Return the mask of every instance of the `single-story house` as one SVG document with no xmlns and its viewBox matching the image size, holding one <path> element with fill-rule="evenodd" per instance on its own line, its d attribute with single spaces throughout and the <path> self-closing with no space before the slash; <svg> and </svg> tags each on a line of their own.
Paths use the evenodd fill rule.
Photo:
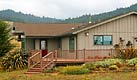
<svg viewBox="0 0 137 80">
<path fill-rule="evenodd" d="M 45 50 L 45 52 L 49 52 L 53 50 L 58 49 L 60 53 L 59 55 L 58 53 L 58 57 L 69 58 L 83 58 L 83 56 L 87 58 L 89 58 L 95 56 L 103 56 L 101 57 L 107 56 L 111 53 L 114 45 L 118 43 L 119 43 L 119 38 L 123 39 L 125 42 L 126 44 L 129 40 L 130 41 L 132 42 L 134 47 L 137 48 L 137 12 L 130 12 L 125 14 L 117 16 L 116 16 L 112 18 L 100 21 L 94 23 L 82 24 L 42 24 L 20 23 L 13 23 L 13 24 L 15 31 L 23 31 L 25 36 L 24 43 L 25 41 L 24 47 L 25 49 L 32 50 Z M 84 53 L 83 55 L 83 51 L 84 49 Z"/>
</svg>

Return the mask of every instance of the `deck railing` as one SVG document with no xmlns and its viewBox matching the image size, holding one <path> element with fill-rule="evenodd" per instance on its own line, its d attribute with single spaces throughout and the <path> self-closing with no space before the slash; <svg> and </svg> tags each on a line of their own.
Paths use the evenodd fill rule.
<svg viewBox="0 0 137 80">
<path fill-rule="evenodd" d="M 81 59 L 85 60 L 90 59 L 96 60 L 94 59 L 102 59 L 111 57 L 113 54 L 113 49 L 102 49 L 98 50 L 100 49 L 96 49 L 90 50 L 85 49 L 81 50 L 75 50 L 71 51 L 67 50 L 58 50 L 57 52 L 57 50 L 49 52 L 48 54 L 43 57 L 42 58 L 42 54 L 41 51 L 37 52 L 39 51 L 32 51 L 37 53 L 34 54 L 34 52 L 32 56 L 28 58 L 28 69 L 30 69 L 37 65 L 38 63 L 40 66 L 41 71 L 46 67 L 50 66 L 51 64 L 55 64 L 57 60 L 57 58 L 70 59 Z"/>
<path fill-rule="evenodd" d="M 59 50 L 58 53 L 58 58 L 62 58 L 75 59 L 88 59 L 101 58 L 107 58 L 112 57 L 114 50 L 115 49 L 84 49 L 82 50 L 72 50 L 74 51 L 66 50 Z"/>
</svg>

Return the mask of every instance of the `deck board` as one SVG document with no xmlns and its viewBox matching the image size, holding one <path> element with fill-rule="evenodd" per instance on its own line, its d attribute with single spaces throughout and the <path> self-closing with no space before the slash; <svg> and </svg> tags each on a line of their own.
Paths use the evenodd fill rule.
<svg viewBox="0 0 137 80">
<path fill-rule="evenodd" d="M 55 63 L 81 63 L 90 62 L 102 60 L 103 59 L 84 59 L 86 60 L 82 59 L 68 59 L 58 58 L 57 60 L 53 60 L 57 62 Z"/>
</svg>

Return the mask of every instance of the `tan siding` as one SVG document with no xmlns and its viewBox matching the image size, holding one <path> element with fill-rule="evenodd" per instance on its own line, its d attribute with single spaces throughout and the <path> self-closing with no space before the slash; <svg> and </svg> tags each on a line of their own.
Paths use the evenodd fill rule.
<svg viewBox="0 0 137 80">
<path fill-rule="evenodd" d="M 48 52 L 52 51 L 58 48 L 58 45 L 57 40 L 53 39 L 48 39 Z"/>
<path fill-rule="evenodd" d="M 88 31 L 84 31 L 80 33 L 78 33 L 78 49 L 85 49 L 83 48 L 90 49 L 108 49 L 113 48 L 114 43 L 115 44 L 119 42 L 119 37 L 122 37 L 125 41 L 126 42 L 130 40 L 133 44 L 133 37 L 137 37 L 137 16 L 135 15 L 131 15 L 111 22 L 104 24 L 94 28 L 90 29 L 89 32 L 90 35 L 88 37 L 83 34 Z M 93 35 L 112 35 L 113 37 L 113 45 L 109 45 L 111 46 L 107 45 L 109 46 L 102 45 L 104 46 L 100 45 L 100 46 L 93 45 Z"/>
<path fill-rule="evenodd" d="M 62 50 L 69 50 L 69 37 L 66 37 L 62 38 L 62 42 L 61 40 L 62 44 Z"/>
<path fill-rule="evenodd" d="M 39 39 L 35 39 L 35 49 L 38 49 L 39 51 L 40 47 L 40 40 Z"/>
<path fill-rule="evenodd" d="M 134 45 L 136 48 L 137 50 L 137 39 L 134 39 L 134 44 L 136 45 Z"/>
<path fill-rule="evenodd" d="M 27 38 L 26 41 L 26 46 L 27 50 L 33 50 L 34 48 L 34 40 L 29 38 Z"/>
<path fill-rule="evenodd" d="M 75 42 L 74 51 L 70 51 L 69 48 L 69 37 L 64 37 L 60 40 L 62 40 L 61 43 L 62 41 L 61 45 L 62 43 L 62 50 L 58 55 L 58 57 L 63 58 L 71 58 L 75 59 L 76 57 L 76 50 L 75 52 L 76 48 L 76 37 L 74 37 Z"/>
<path fill-rule="evenodd" d="M 62 38 L 62 42 L 61 40 L 62 44 L 61 42 L 62 46 L 62 50 L 69 50 L 69 37 L 66 37 Z M 74 37 L 75 44 L 74 45 L 74 50 L 76 50 L 76 37 Z"/>
</svg>

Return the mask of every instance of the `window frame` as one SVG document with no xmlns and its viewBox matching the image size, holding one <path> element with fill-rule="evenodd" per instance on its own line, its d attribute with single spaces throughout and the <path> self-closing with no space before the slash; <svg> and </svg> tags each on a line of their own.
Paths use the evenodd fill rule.
<svg viewBox="0 0 137 80">
<path fill-rule="evenodd" d="M 96 45 L 113 45 L 113 36 L 111 35 L 94 35 L 93 38 L 93 44 Z M 111 36 L 111 44 L 104 44 L 104 36 Z M 102 38 L 102 44 L 95 44 L 95 36 L 101 36 Z"/>
</svg>

